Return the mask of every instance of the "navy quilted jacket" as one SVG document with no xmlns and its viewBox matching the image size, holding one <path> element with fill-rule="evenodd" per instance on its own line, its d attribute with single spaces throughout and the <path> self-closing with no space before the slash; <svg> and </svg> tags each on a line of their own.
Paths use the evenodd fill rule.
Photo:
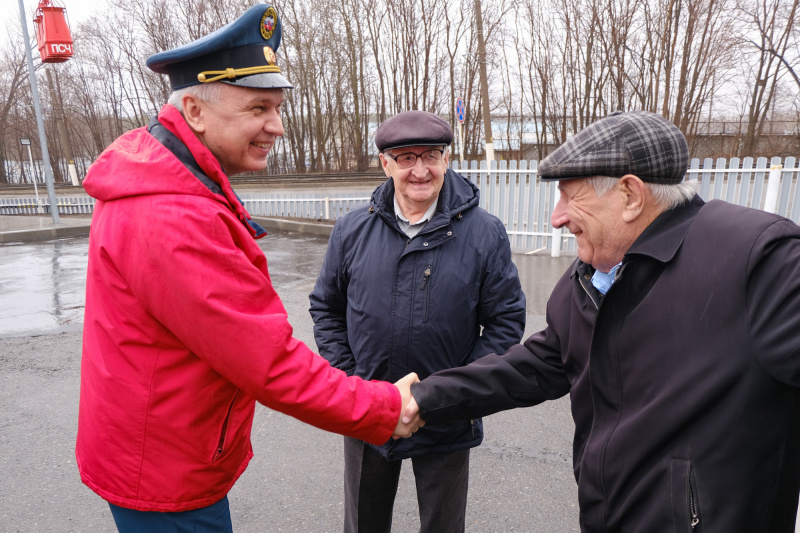
<svg viewBox="0 0 800 533">
<path fill-rule="evenodd" d="M 460 175 L 448 169 L 435 215 L 413 239 L 409 239 L 398 227 L 393 207 L 394 185 L 390 178 L 373 192 L 370 206 L 351 212 L 338 221 L 332 233 L 322 269 L 310 299 L 318 352 L 334 366 L 361 378 L 395 381 L 413 371 L 422 379 L 439 370 L 465 365 L 489 353 L 502 353 L 522 339 L 525 321 L 525 299 L 511 255 L 509 240 L 502 222 L 478 206 L 478 189 Z M 431 452 L 440 453 L 477 446 L 483 438 L 481 420 L 464 420 L 433 428 L 423 428 L 410 439 L 391 440 L 378 450 L 385 456 L 398 459 Z"/>
</svg>

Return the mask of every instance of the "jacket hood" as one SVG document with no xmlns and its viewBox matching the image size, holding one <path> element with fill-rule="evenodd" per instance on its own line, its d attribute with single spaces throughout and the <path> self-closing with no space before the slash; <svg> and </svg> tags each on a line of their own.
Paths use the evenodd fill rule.
<svg viewBox="0 0 800 533">
<path fill-rule="evenodd" d="M 467 210 L 479 206 L 479 189 L 464 177 L 448 168 L 444 177 L 444 183 L 439 195 L 438 205 L 432 221 L 436 221 L 440 217 L 448 220 Z M 386 219 L 395 219 L 393 199 L 395 191 L 394 183 L 392 178 L 388 178 L 385 182 L 376 188 L 371 195 L 371 206 Z"/>
<path fill-rule="evenodd" d="M 225 204 L 248 229 L 255 239 L 266 235 L 266 231 L 254 223 L 234 191 L 218 160 L 200 141 L 184 120 L 180 112 L 172 105 L 165 105 L 158 116 L 153 119 L 148 128 L 139 128 L 123 135 L 108 147 L 91 167 L 84 182 L 84 187 L 89 195 L 100 201 L 108 201 L 139 196 L 162 194 L 198 196 L 208 198 Z"/>
<path fill-rule="evenodd" d="M 91 166 L 84 181 L 84 188 L 88 194 L 98 200 L 109 201 L 128 197 L 158 194 L 175 194 L 203 196 L 224 200 L 213 193 L 189 171 L 177 157 L 142 127 L 125 133 L 106 148 Z M 187 145 L 204 173 L 218 182 L 224 174 L 218 162 L 208 150 L 204 148 L 174 107 L 167 105 L 162 110 L 158 117 L 162 124 Z M 130 169 L 136 167 L 137 173 L 131 174 Z M 137 179 L 129 179 L 134 174 Z"/>
</svg>

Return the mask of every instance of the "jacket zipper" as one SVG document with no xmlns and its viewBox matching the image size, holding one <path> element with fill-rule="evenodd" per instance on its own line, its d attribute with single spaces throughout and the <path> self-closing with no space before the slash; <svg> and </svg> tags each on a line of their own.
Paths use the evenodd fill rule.
<svg viewBox="0 0 800 533">
<path fill-rule="evenodd" d="M 421 283 L 419 287 L 420 290 L 425 290 L 429 279 L 431 275 L 431 271 L 432 265 L 428 265 L 426 269 Z M 429 304 L 429 291 L 426 290 L 424 304 L 425 302 L 423 322 L 427 322 L 428 318 Z"/>
<path fill-rule="evenodd" d="M 419 288 L 420 290 L 424 290 L 427 284 L 429 278 L 431 274 L 431 265 L 428 265 L 427 268 L 424 273 L 423 279 L 421 283 Z"/>
<path fill-rule="evenodd" d="M 238 389 L 235 395 L 229 406 L 227 414 L 223 423 L 221 431 L 216 450 L 212 458 L 212 462 L 216 461 L 224 452 L 225 438 L 233 407 L 238 396 L 239 392 Z"/>
<path fill-rule="evenodd" d="M 600 302 L 596 300 L 590 289 L 589 289 L 587 284 L 591 283 L 590 281 L 586 281 L 581 275 L 577 275 L 579 282 L 589 298 L 595 306 L 596 309 L 599 309 Z"/>
<path fill-rule="evenodd" d="M 696 491 L 694 485 L 693 471 L 690 468 L 688 479 L 688 489 L 691 520 L 691 531 L 694 533 L 700 522 L 696 498 Z"/>
</svg>

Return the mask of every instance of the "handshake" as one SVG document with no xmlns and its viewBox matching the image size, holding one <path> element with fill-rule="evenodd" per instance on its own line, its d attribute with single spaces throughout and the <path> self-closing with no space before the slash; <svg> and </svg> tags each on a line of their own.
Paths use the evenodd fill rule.
<svg viewBox="0 0 800 533">
<path fill-rule="evenodd" d="M 420 381 L 417 374 L 412 372 L 401 379 L 394 384 L 400 391 L 402 401 L 401 414 L 394 432 L 393 439 L 408 438 L 421 427 L 425 425 L 419 414 L 419 407 L 411 393 L 410 388 L 411 385 Z"/>
</svg>

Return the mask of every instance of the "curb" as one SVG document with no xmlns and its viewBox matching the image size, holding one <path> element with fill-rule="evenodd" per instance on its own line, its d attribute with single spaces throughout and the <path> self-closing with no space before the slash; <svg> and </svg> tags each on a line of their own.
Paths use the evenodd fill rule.
<svg viewBox="0 0 800 533">
<path fill-rule="evenodd" d="M 62 226 L 50 228 L 16 230 L 0 232 L 0 244 L 10 243 L 31 242 L 38 242 L 70 237 L 77 237 L 88 236 L 91 227 L 88 225 L 70 226 Z"/>
<path fill-rule="evenodd" d="M 333 225 L 314 223 L 307 223 L 284 219 L 264 218 L 255 216 L 251 219 L 266 229 L 280 230 L 303 233 L 321 236 L 329 237 L 333 229 Z"/>
<path fill-rule="evenodd" d="M 83 225 L 30 229 L 0 231 L 0 244 L 27 242 L 38 242 L 71 237 L 84 237 L 89 235 L 91 225 L 87 224 Z M 251 218 L 266 229 L 279 230 L 329 237 L 334 225 L 314 223 L 305 223 L 291 220 L 257 217 Z"/>
</svg>

